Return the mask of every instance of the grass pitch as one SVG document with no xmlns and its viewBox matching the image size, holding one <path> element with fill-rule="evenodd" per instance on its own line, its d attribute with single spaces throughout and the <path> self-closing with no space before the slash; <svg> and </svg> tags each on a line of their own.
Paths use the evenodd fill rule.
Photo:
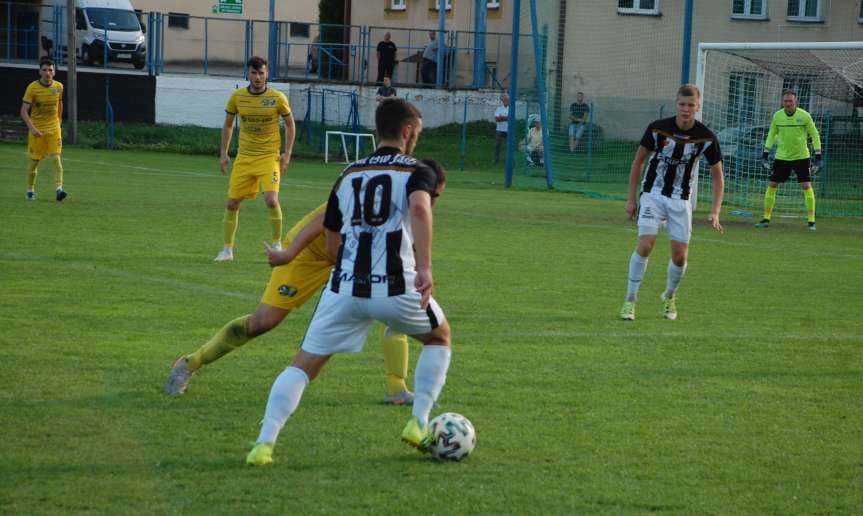
<svg viewBox="0 0 863 516">
<path fill-rule="evenodd" d="M 270 274 L 260 245 L 269 232 L 262 200 L 242 205 L 235 262 L 216 265 L 226 185 L 214 157 L 65 149 L 67 201 L 54 203 L 50 169 L 41 171 L 37 202 L 25 202 L 24 146 L 0 144 L 0 364 L 0 440 L 0 512 L 7 514 L 72 513 L 537 513 L 855 513 L 863 504 L 863 329 L 860 322 L 863 244 L 860 218 L 821 218 L 816 233 L 807 232 L 801 219 L 778 220 L 766 232 L 752 229 L 752 219 L 725 219 L 727 234 L 713 233 L 698 212 L 687 274 L 679 292 L 679 321 L 661 319 L 659 295 L 664 285 L 669 244 L 661 237 L 648 268 L 634 324 L 617 320 L 636 234 L 620 203 L 558 193 L 501 190 L 499 173 L 451 170 L 449 187 L 436 208 L 434 260 L 437 296 L 453 326 L 455 354 L 438 410 L 464 413 L 477 426 L 478 444 L 474 456 L 459 464 L 438 464 L 403 446 L 397 439 L 410 410 L 381 404 L 384 386 L 381 350 L 374 334 L 362 354 L 336 357 L 306 392 L 302 404 L 282 433 L 274 466 L 258 469 L 243 465 L 248 443 L 256 437 L 270 385 L 297 349 L 315 302 L 290 315 L 282 326 L 198 373 L 185 396 L 172 400 L 161 389 L 173 359 L 198 347 L 225 322 L 254 308 Z M 281 198 L 287 226 L 324 200 L 340 166 L 296 161 L 286 173 Z M 410 348 L 414 365 L 419 345 Z"/>
</svg>

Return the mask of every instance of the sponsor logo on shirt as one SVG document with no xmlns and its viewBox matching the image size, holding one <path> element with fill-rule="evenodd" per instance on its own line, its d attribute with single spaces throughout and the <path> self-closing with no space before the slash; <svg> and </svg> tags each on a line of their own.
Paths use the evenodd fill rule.
<svg viewBox="0 0 863 516">
<path fill-rule="evenodd" d="M 278 289 L 279 294 L 284 297 L 294 297 L 298 293 L 298 289 L 295 287 L 287 285 L 281 285 Z"/>
</svg>

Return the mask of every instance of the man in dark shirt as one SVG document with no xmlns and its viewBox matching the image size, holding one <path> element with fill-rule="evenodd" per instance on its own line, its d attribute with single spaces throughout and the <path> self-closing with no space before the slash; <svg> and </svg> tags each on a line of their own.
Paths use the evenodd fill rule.
<svg viewBox="0 0 863 516">
<path fill-rule="evenodd" d="M 391 33 L 387 32 L 384 36 L 384 39 L 378 43 L 377 50 L 378 69 L 377 82 L 379 84 L 383 81 L 384 77 L 392 77 L 396 60 L 396 56 L 397 48 L 394 42 L 391 41 Z"/>
<path fill-rule="evenodd" d="M 583 92 L 577 92 L 576 102 L 570 104 L 570 112 L 571 122 L 569 128 L 569 147 L 571 153 L 575 151 L 588 123 L 590 109 L 587 103 L 584 102 L 584 96 Z"/>
<path fill-rule="evenodd" d="M 383 85 L 378 88 L 376 95 L 376 99 L 378 103 L 389 97 L 395 97 L 397 94 L 396 89 L 391 86 L 390 76 L 383 76 Z"/>
</svg>

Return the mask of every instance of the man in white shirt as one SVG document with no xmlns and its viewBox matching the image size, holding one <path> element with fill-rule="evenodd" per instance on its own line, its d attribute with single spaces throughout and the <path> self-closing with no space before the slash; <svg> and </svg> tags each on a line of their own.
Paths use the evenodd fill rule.
<svg viewBox="0 0 863 516">
<path fill-rule="evenodd" d="M 425 86 L 432 86 L 436 84 L 437 67 L 438 63 L 438 44 L 435 31 L 429 31 L 429 35 L 430 41 L 424 49 L 422 57 L 421 70 L 421 80 Z"/>
<path fill-rule="evenodd" d="M 505 141 L 507 137 L 508 129 L 509 105 L 509 98 L 508 94 L 504 93 L 500 97 L 501 105 L 497 107 L 494 113 L 494 117 L 496 124 L 496 132 L 495 151 L 493 164 L 497 164 L 499 162 L 499 158 L 501 143 Z"/>
</svg>

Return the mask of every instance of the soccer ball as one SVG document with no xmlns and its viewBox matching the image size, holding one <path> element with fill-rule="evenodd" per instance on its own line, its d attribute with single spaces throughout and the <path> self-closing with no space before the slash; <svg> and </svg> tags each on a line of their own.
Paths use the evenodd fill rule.
<svg viewBox="0 0 863 516">
<path fill-rule="evenodd" d="M 455 413 L 444 413 L 434 418 L 430 423 L 430 430 L 433 441 L 430 447 L 430 451 L 433 457 L 439 460 L 460 460 L 470 455 L 476 444 L 476 432 L 471 422 L 462 415 Z"/>
</svg>

